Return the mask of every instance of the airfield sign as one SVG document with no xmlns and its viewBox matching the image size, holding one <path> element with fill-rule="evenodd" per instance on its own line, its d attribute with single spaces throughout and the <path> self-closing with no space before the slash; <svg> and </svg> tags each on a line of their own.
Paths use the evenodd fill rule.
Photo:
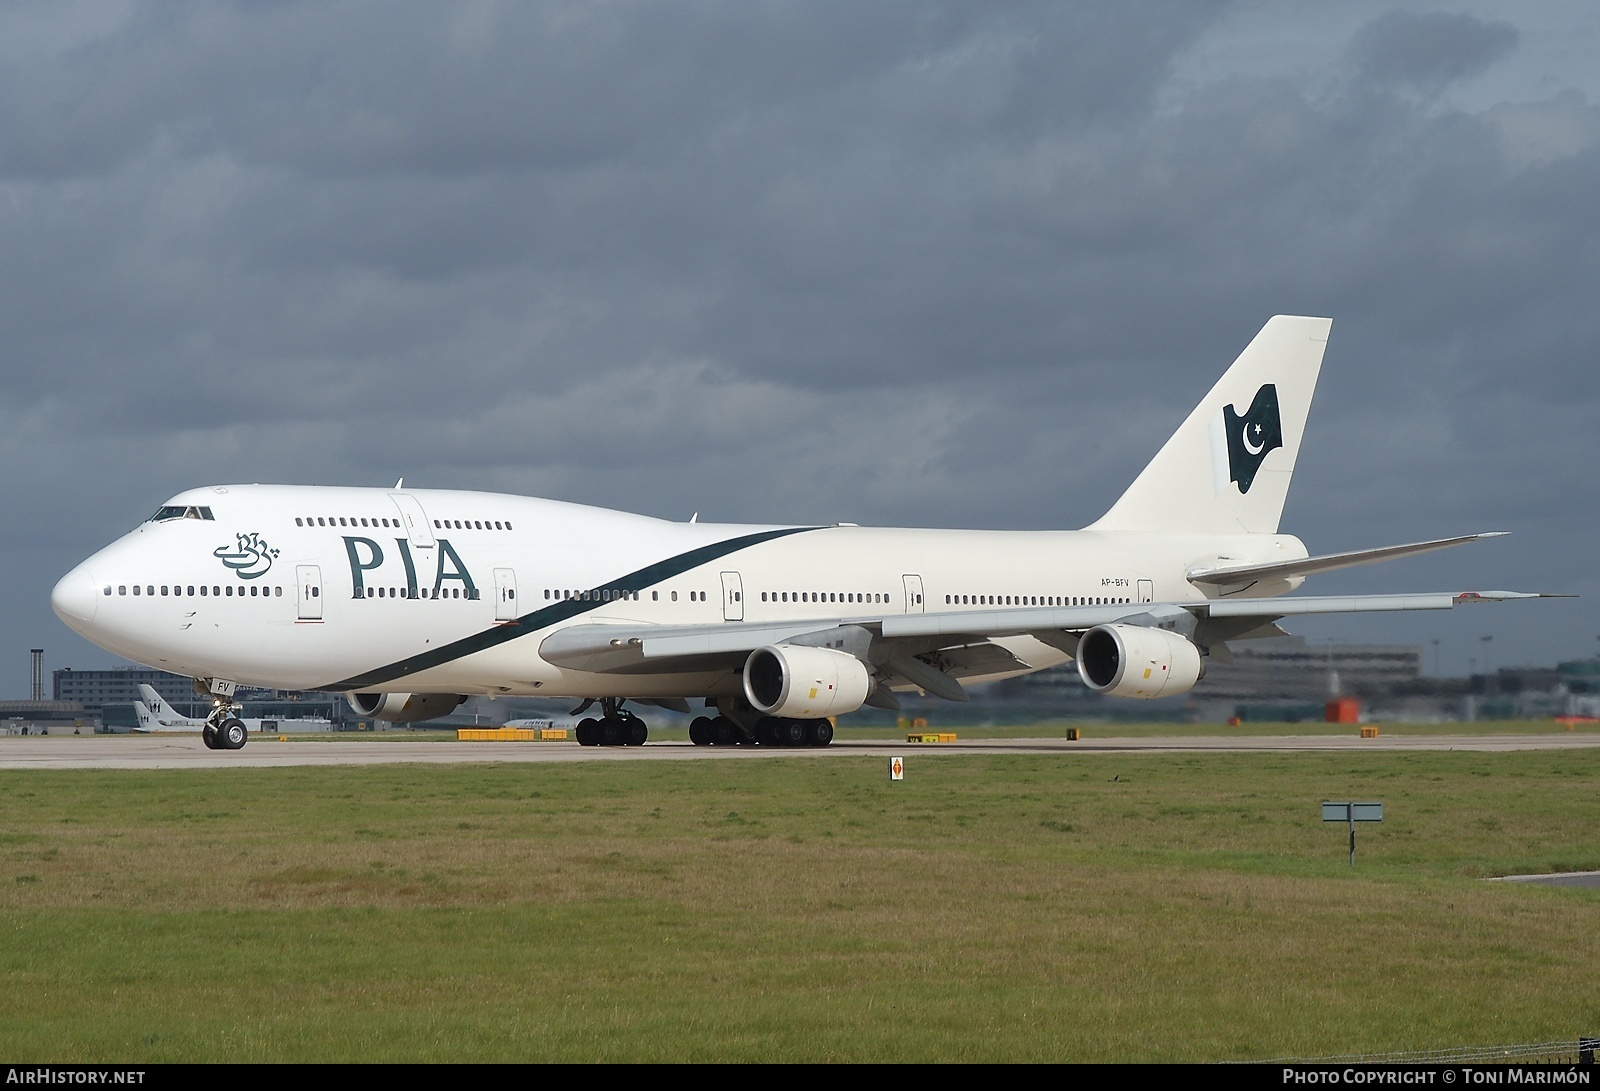
<svg viewBox="0 0 1600 1091">
<path fill-rule="evenodd" d="M 1349 827 L 1349 864 L 1353 867 L 1355 856 L 1355 822 L 1381 822 L 1383 818 L 1381 802 L 1323 801 L 1321 805 L 1323 822 L 1346 822 Z"/>
</svg>

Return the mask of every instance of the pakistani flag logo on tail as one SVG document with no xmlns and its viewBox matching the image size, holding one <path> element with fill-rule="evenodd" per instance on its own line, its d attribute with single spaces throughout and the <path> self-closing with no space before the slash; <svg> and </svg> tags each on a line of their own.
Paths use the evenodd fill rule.
<svg viewBox="0 0 1600 1091">
<path fill-rule="evenodd" d="M 1248 492 L 1264 459 L 1269 452 L 1283 446 L 1281 423 L 1275 384 L 1264 384 L 1257 392 L 1248 410 L 1240 416 L 1231 405 L 1225 405 L 1223 411 L 1230 479 L 1238 484 L 1241 494 Z"/>
</svg>

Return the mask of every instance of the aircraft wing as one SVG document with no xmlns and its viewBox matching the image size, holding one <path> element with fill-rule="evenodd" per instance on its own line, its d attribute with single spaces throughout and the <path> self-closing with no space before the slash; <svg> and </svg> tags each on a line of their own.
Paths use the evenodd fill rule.
<svg viewBox="0 0 1600 1091">
<path fill-rule="evenodd" d="M 1469 591 L 1432 593 L 1220 599 L 1175 603 L 1137 603 L 1068 607 L 1035 607 L 803 620 L 790 623 L 723 623 L 693 626 L 642 626 L 634 623 L 576 625 L 555 631 L 540 644 L 540 655 L 548 661 L 569 668 L 600 673 L 639 674 L 738 670 L 751 651 L 767 645 L 784 644 L 839 648 L 873 664 L 901 684 L 911 684 L 953 700 L 966 700 L 958 680 L 1030 668 L 991 639 L 1026 634 L 1073 655 L 1079 636 L 1096 626 L 1116 623 L 1153 626 L 1177 631 L 1226 659 L 1225 640 L 1283 635 L 1275 623 L 1285 617 L 1314 614 L 1442 610 L 1465 604 L 1557 596 L 1511 591 Z"/>
</svg>

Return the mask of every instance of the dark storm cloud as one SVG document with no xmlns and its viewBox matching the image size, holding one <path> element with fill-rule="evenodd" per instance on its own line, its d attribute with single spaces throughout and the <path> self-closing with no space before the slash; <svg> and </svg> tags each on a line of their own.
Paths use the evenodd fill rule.
<svg viewBox="0 0 1600 1091">
<path fill-rule="evenodd" d="M 1504 22 L 1486 22 L 1467 15 L 1438 12 L 1416 13 L 1397 11 L 1378 17 L 1361 28 L 1352 39 L 1349 51 L 1353 64 L 1361 74 L 1379 86 L 1410 89 L 1433 94 L 1454 82 L 1483 74 L 1489 66 L 1512 51 L 1518 43 L 1517 29 Z"/>
<path fill-rule="evenodd" d="M 1249 34 L 1225 4 L 316 4 L 70 7 L 53 34 L 0 49 L 0 452 L 32 470 L 6 484 L 8 505 L 49 529 L 8 603 L 24 650 L 51 621 L 42 598 L 54 576 L 177 489 L 221 478 L 496 488 L 702 518 L 1038 527 L 1079 525 L 1099 516 L 1270 314 L 1331 314 L 1334 335 L 1285 522 L 1317 551 L 1487 528 L 1520 531 L 1497 551 L 1410 572 L 1583 590 L 1593 568 L 1575 543 L 1599 531 L 1590 498 L 1600 318 L 1590 302 L 1600 254 L 1590 204 L 1600 184 L 1600 115 L 1575 91 L 1470 111 L 1451 105 L 1450 90 L 1516 61 L 1527 37 L 1508 23 L 1401 10 L 1358 25 L 1313 72 L 1285 76 L 1206 71 L 1175 88 L 1172 71 L 1202 37 Z M 14 522 L 0 539 L 8 567 L 37 539 Z"/>
</svg>

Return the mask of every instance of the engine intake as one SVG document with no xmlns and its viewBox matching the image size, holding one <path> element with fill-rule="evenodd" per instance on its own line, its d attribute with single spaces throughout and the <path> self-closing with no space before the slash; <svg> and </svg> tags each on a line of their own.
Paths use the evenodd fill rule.
<svg viewBox="0 0 1600 1091">
<path fill-rule="evenodd" d="M 466 695 L 454 694 L 364 693 L 351 693 L 346 695 L 347 704 L 359 715 L 385 721 L 406 723 L 423 721 L 448 714 L 467 699 Z"/>
<path fill-rule="evenodd" d="M 751 705 L 765 715 L 782 718 L 817 719 L 853 711 L 861 707 L 873 686 L 867 668 L 854 656 L 838 650 L 791 645 L 773 645 L 755 649 L 747 659 L 743 673 L 744 692 Z"/>
<path fill-rule="evenodd" d="M 1198 647 L 1186 638 L 1160 629 L 1113 624 L 1097 626 L 1085 633 L 1078 646 L 1076 659 L 1080 676 L 1091 689 L 1111 696 L 1146 699 L 1181 694 L 1191 689 L 1205 672 Z"/>
</svg>

